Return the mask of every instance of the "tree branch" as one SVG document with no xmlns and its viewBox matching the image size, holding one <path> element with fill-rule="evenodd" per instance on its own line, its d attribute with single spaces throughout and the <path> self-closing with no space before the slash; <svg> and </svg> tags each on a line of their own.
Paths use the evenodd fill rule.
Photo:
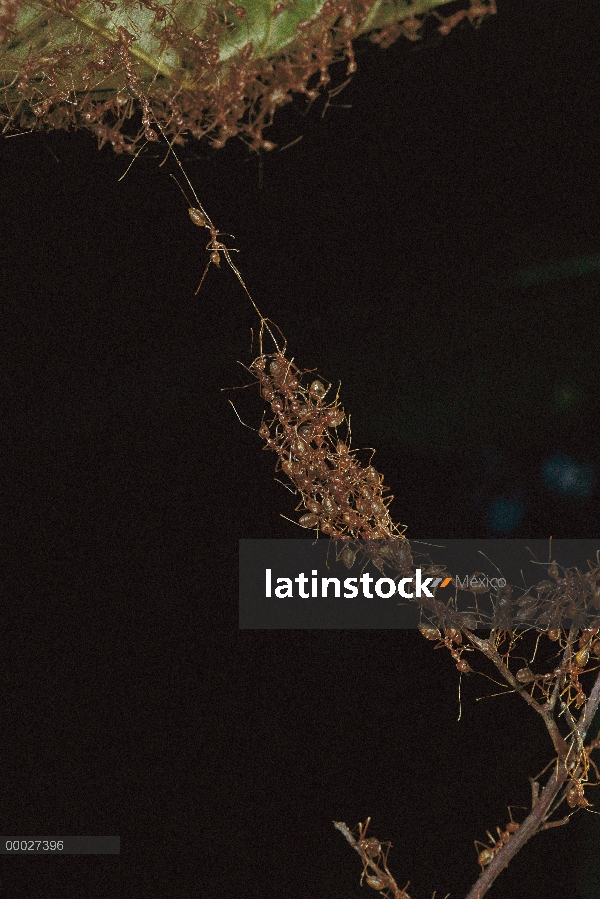
<svg viewBox="0 0 600 899">
<path fill-rule="evenodd" d="M 563 759 L 558 758 L 556 768 L 531 811 L 529 815 L 519 828 L 497 852 L 468 894 L 466 899 L 482 899 L 497 877 L 523 845 L 537 833 L 549 826 L 545 822 L 562 800 L 555 804 L 554 803 L 565 783 L 573 778 L 573 773 Z M 573 734 L 572 746 L 575 741 L 582 743 L 600 703 L 600 670 Z M 560 822 L 551 822 L 557 826 L 570 820 L 568 816 Z"/>
</svg>

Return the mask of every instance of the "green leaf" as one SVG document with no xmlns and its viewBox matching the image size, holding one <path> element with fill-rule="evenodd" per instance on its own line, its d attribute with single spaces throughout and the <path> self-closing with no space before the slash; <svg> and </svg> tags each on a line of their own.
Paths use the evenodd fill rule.
<svg viewBox="0 0 600 899">
<path fill-rule="evenodd" d="M 218 147 L 230 137 L 244 132 L 254 148 L 271 146 L 261 137 L 277 106 L 288 101 L 291 92 L 303 92 L 314 100 L 315 90 L 324 89 L 329 80 L 328 67 L 345 56 L 351 61 L 348 71 L 353 73 L 351 42 L 360 34 L 388 29 L 388 43 L 402 32 L 397 24 L 411 18 L 410 39 L 415 39 L 416 17 L 451 0 L 341 0 L 109 0 L 63 0 L 59 2 L 4 0 L 0 17 L 0 118 L 6 132 L 10 127 L 89 127 L 98 134 L 101 144 L 109 139 L 117 150 L 132 149 L 120 136 L 122 124 L 141 106 L 145 116 L 145 135 L 152 120 L 159 119 L 174 135 L 190 131 L 197 136 L 209 133 Z M 487 8 L 478 7 L 460 14 L 479 21 Z"/>
</svg>

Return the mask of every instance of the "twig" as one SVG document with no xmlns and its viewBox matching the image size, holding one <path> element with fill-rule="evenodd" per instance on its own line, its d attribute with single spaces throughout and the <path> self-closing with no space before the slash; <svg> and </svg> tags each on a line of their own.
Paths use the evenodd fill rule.
<svg viewBox="0 0 600 899">
<path fill-rule="evenodd" d="M 569 820 L 570 814 L 560 821 L 547 823 L 549 817 L 560 803 L 553 805 L 565 783 L 573 780 L 574 774 L 566 760 L 558 759 L 555 770 L 533 806 L 531 813 L 518 829 L 496 854 L 467 895 L 465 899 L 482 899 L 500 873 L 523 845 L 537 833 L 552 826 L 560 826 Z M 600 703 L 600 671 L 581 714 L 572 740 L 583 741 Z"/>
</svg>

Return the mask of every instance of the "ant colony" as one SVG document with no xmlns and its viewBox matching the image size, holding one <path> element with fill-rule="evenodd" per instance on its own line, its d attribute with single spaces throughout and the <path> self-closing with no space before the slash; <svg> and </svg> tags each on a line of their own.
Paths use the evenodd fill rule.
<svg viewBox="0 0 600 899">
<path fill-rule="evenodd" d="M 276 470 L 284 473 L 292 484 L 292 490 L 300 499 L 295 509 L 301 514 L 295 524 L 330 538 L 345 541 L 340 558 L 350 569 L 359 550 L 354 541 L 381 540 L 404 544 L 403 529 L 393 525 L 388 509 L 392 499 L 381 475 L 370 462 L 364 466 L 356 457 L 356 451 L 351 449 L 349 422 L 337 395 L 330 402 L 325 399 L 331 388 L 311 372 L 302 372 L 286 355 L 286 343 L 276 326 L 261 314 L 231 256 L 236 249 L 228 246 L 219 239 L 221 235 L 202 205 L 184 168 L 162 128 L 158 125 L 193 196 L 196 205 L 191 204 L 183 188 L 172 174 L 187 203 L 190 219 L 196 226 L 206 228 L 211 236 L 206 246 L 210 255 L 196 292 L 200 291 L 211 264 L 219 266 L 222 255 L 236 276 L 259 318 L 259 356 L 246 369 L 259 383 L 262 399 L 270 408 L 270 413 L 256 431 L 265 442 L 265 448 L 275 452 L 278 458 Z M 373 550 L 373 563 L 379 567 L 394 561 L 403 569 L 411 560 L 405 558 L 401 547 L 391 551 L 388 546 L 387 553 L 395 553 L 399 559 L 389 560 L 383 551 Z M 265 335 L 272 341 L 275 352 L 267 353 L 262 349 Z M 345 427 L 345 437 L 339 434 L 340 427 Z M 279 333 L 279 343 L 274 330 Z"/>
</svg>

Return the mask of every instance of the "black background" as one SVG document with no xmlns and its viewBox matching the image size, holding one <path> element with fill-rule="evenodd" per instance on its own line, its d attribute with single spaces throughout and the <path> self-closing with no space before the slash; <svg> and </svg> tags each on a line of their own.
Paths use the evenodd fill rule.
<svg viewBox="0 0 600 899">
<path fill-rule="evenodd" d="M 415 632 L 237 632 L 237 542 L 240 537 L 295 537 L 294 499 L 273 477 L 274 464 L 254 432 L 241 426 L 226 399 L 233 399 L 244 421 L 257 428 L 262 414 L 257 388 L 228 392 L 250 380 L 236 361 L 251 362 L 254 313 L 231 271 L 212 269 L 196 299 L 193 294 L 205 265 L 205 233 L 193 228 L 159 147 L 150 147 L 119 182 L 130 160 L 97 148 L 90 134 L 18 135 L 2 141 L 2 435 L 6 445 L 2 580 L 5 665 L 2 828 L 10 834 L 120 834 L 120 858 L 4 859 L 6 895 L 171 897 L 360 896 L 360 861 L 330 823 L 373 819 L 373 834 L 392 841 L 391 869 L 416 899 L 465 894 L 479 872 L 473 842 L 507 821 L 506 804 L 528 805 L 529 781 L 551 758 L 550 741 L 513 695 L 474 702 L 497 687 L 474 675 L 462 681 L 462 720 L 458 723 L 458 675 L 447 652 L 436 652 Z M 364 42 L 357 75 L 326 111 L 297 102 L 283 110 L 268 137 L 283 145 L 303 135 L 292 148 L 258 156 L 234 141 L 218 152 L 201 145 L 180 151 L 187 172 L 212 220 L 235 235 L 236 260 L 259 307 L 283 329 L 296 362 L 337 384 L 352 421 L 354 446 L 377 447 L 376 463 L 397 497 L 391 511 L 412 537 L 492 537 L 485 515 L 497 496 L 517 496 L 525 514 L 511 536 L 594 537 L 598 530 L 597 493 L 578 500 L 550 493 L 541 481 L 542 464 L 554 452 L 597 467 L 598 281 L 594 275 L 504 292 L 489 286 L 496 274 L 598 252 L 598 9 L 593 3 L 507 3 L 478 33 L 468 26 L 421 48 L 401 41 L 385 53 Z M 581 813 L 564 828 L 542 834 L 518 854 L 490 895 L 590 898 L 600 896 L 598 818 Z M 552 399 L 566 387 L 579 400 L 562 412 Z"/>
</svg>

